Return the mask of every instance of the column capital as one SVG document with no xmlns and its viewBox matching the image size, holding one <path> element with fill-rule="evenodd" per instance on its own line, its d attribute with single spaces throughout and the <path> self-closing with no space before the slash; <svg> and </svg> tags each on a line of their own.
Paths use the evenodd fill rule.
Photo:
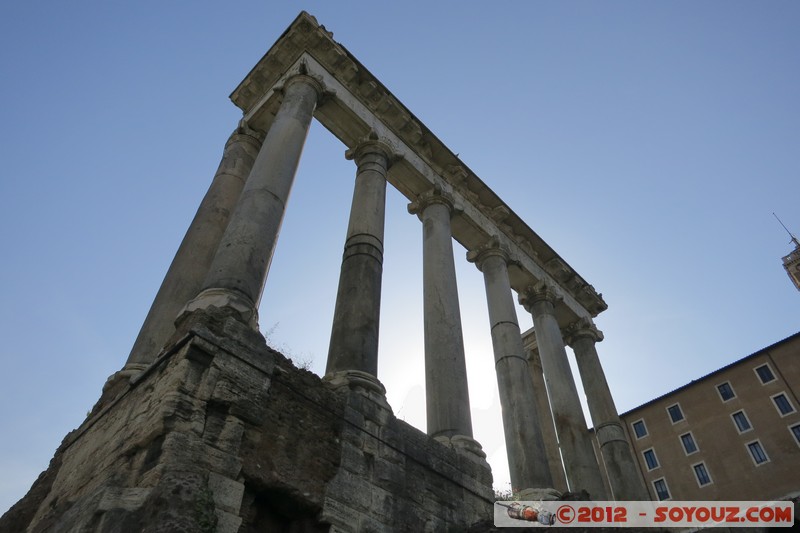
<svg viewBox="0 0 800 533">
<path fill-rule="evenodd" d="M 280 89 L 284 94 L 290 86 L 296 83 L 303 83 L 312 87 L 316 90 L 319 98 L 321 98 L 325 93 L 325 87 L 321 79 L 306 73 L 298 73 L 286 79 L 283 85 Z"/>
<path fill-rule="evenodd" d="M 541 280 L 536 283 L 527 287 L 526 289 L 519 293 L 518 301 L 528 312 L 532 311 L 533 304 L 543 300 L 555 305 L 558 301 L 562 300 L 562 296 L 553 284 L 545 280 Z"/>
<path fill-rule="evenodd" d="M 281 94 L 285 97 L 293 85 L 303 85 L 307 87 L 311 87 L 316 95 L 315 106 L 318 107 L 325 103 L 333 93 L 327 89 L 322 81 L 322 79 L 307 73 L 305 68 L 301 68 L 300 72 L 285 79 L 282 85 L 275 87 L 275 91 Z"/>
<path fill-rule="evenodd" d="M 251 128 L 246 120 L 247 119 L 242 118 L 239 122 L 236 129 L 231 137 L 228 142 L 229 143 L 233 142 L 235 135 L 245 135 L 251 137 L 256 140 L 259 144 L 263 142 L 266 136 L 265 132 L 264 132 Z"/>
<path fill-rule="evenodd" d="M 348 160 L 354 160 L 358 166 L 362 158 L 370 154 L 379 154 L 386 158 L 386 170 L 398 160 L 402 157 L 396 153 L 392 145 L 388 140 L 382 139 L 372 130 L 367 135 L 360 139 L 353 148 L 348 148 L 345 152 L 345 158 Z"/>
<path fill-rule="evenodd" d="M 450 217 L 461 209 L 455 204 L 455 200 L 449 192 L 443 190 L 439 184 L 435 184 L 433 188 L 417 196 L 416 200 L 408 204 L 407 209 L 410 214 L 415 214 L 422 218 L 422 215 L 427 208 L 432 205 L 439 204 L 446 206 L 450 213 Z"/>
<path fill-rule="evenodd" d="M 564 338 L 567 344 L 573 346 L 574 342 L 581 338 L 589 338 L 593 343 L 600 342 L 604 339 L 603 333 L 597 328 L 589 317 L 582 317 L 569 325 L 564 332 Z"/>
<path fill-rule="evenodd" d="M 501 244 L 496 236 L 492 236 L 485 244 L 475 249 L 468 251 L 466 255 L 467 261 L 475 263 L 476 267 L 482 271 L 484 261 L 491 257 L 500 257 L 507 267 L 511 262 L 511 258 L 510 253 L 506 247 Z"/>
</svg>

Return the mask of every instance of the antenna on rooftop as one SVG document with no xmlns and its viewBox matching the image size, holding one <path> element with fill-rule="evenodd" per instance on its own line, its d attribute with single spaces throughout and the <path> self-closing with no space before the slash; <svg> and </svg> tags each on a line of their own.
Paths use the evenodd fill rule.
<svg viewBox="0 0 800 533">
<path fill-rule="evenodd" d="M 795 235 L 790 232 L 777 215 L 773 212 L 773 215 L 778 221 L 784 229 L 790 236 L 791 237 L 791 241 L 795 244 L 796 247 L 800 247 L 800 243 Z"/>
</svg>

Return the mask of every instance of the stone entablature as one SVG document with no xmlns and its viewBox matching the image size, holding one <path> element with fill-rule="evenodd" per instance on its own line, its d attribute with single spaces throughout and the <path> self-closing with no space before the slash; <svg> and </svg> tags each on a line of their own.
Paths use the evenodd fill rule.
<svg viewBox="0 0 800 533">
<path fill-rule="evenodd" d="M 519 292 L 541 280 L 555 285 L 563 301 L 555 308 L 558 321 L 563 328 L 579 317 L 596 316 L 608 307 L 602 297 L 539 236 L 522 221 L 507 205 L 388 90 L 311 16 L 303 12 L 232 93 L 231 99 L 244 113 L 244 118 L 251 127 L 267 132 L 282 98 L 282 87 L 287 79 L 299 73 L 304 73 L 318 80 L 324 87 L 325 94 L 314 113 L 315 118 L 352 150 L 363 137 L 372 132 L 392 145 L 399 158 L 388 172 L 387 180 L 411 201 L 436 186 L 453 197 L 458 210 L 452 221 L 452 236 L 468 250 L 477 249 L 493 237 L 510 252 L 509 278 L 513 289 Z"/>
</svg>

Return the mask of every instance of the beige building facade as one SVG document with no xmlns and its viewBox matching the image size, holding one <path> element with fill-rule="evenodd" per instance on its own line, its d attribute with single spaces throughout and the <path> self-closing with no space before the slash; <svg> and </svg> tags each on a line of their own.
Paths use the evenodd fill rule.
<svg viewBox="0 0 800 533">
<path fill-rule="evenodd" d="M 715 371 L 684 386 L 621 415 L 646 485 L 653 500 L 768 500 L 800 496 L 800 332 Z"/>
</svg>

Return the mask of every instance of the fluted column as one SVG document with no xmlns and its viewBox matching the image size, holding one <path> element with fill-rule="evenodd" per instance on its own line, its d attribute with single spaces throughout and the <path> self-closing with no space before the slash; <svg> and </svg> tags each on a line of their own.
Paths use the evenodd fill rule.
<svg viewBox="0 0 800 533">
<path fill-rule="evenodd" d="M 567 343 L 573 348 L 596 435 L 605 464 L 613 496 L 617 500 L 650 500 L 649 495 L 638 469 L 620 420 L 596 350 L 596 342 L 603 341 L 603 335 L 588 318 L 584 318 L 570 325 L 566 333 Z"/>
<path fill-rule="evenodd" d="M 533 383 L 530 379 L 528 365 L 525 355 L 508 273 L 509 255 L 495 243 L 490 242 L 488 246 L 469 252 L 467 256 L 482 271 L 484 278 L 496 371 L 508 460 L 512 486 L 518 490 L 526 488 L 553 488 L 553 483 L 543 442 L 541 419 L 539 415 Z"/>
<path fill-rule="evenodd" d="M 520 301 L 532 315 L 544 374 L 567 477 L 571 491 L 586 489 L 594 500 L 601 500 L 605 498 L 605 491 L 599 467 L 592 447 L 576 387 L 569 365 L 563 339 L 555 314 L 554 303 L 558 300 L 554 289 L 548 285 L 540 282 L 520 295 Z"/>
<path fill-rule="evenodd" d="M 559 491 L 564 492 L 568 490 L 566 479 L 553 418 L 546 388 L 534 330 L 530 329 L 523 334 L 522 341 L 526 351 L 530 376 L 532 382 L 536 400 L 537 408 L 541 422 L 541 431 L 548 465 L 553 481 L 553 488 Z"/>
<path fill-rule="evenodd" d="M 443 191 L 436 189 L 409 204 L 409 212 L 418 214 L 423 224 L 423 281 L 424 303 L 424 332 L 426 387 L 427 433 L 442 442 L 474 444 L 480 448 L 472 439 L 472 429 L 463 339 L 452 245 L 452 237 L 450 220 L 454 209 L 452 201 Z"/>
<path fill-rule="evenodd" d="M 355 160 L 357 167 L 356 180 L 342 262 L 327 363 L 326 374 L 331 375 L 339 372 L 360 371 L 377 377 L 379 330 L 385 210 L 386 178 L 392 151 L 387 145 L 375 139 L 368 139 L 346 153 L 346 158 Z"/>
<path fill-rule="evenodd" d="M 232 308 L 247 322 L 256 327 L 258 306 L 277 240 L 286 205 L 315 107 L 322 95 L 322 86 L 311 76 L 297 75 L 286 81 L 283 91 L 283 99 L 252 169 L 210 268 L 201 293 L 186 307 L 186 311 L 214 306 Z"/>
<path fill-rule="evenodd" d="M 180 310 L 200 291 L 228 222 L 261 146 L 263 135 L 253 130 L 243 120 L 227 141 L 219 167 L 177 251 L 146 317 L 126 363 L 126 370 L 140 369 L 152 363 L 175 330 L 174 321 Z"/>
</svg>

